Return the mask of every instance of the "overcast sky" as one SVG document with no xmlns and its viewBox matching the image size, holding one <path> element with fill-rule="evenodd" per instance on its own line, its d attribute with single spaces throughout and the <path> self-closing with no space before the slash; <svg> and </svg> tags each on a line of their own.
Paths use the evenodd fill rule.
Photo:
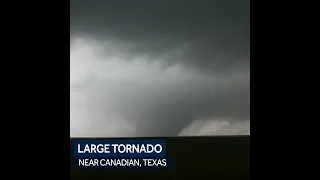
<svg viewBox="0 0 320 180">
<path fill-rule="evenodd" d="M 71 13 L 70 18 L 70 116 L 71 137 L 110 137 L 155 136 L 222 135 L 250 134 L 250 13 L 249 0 L 89 0 L 70 0 Z"/>
</svg>

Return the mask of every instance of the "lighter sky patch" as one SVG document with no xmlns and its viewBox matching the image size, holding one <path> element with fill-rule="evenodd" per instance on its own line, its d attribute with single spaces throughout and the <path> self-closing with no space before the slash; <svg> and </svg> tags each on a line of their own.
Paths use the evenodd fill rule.
<svg viewBox="0 0 320 180">
<path fill-rule="evenodd" d="M 160 57 L 151 60 L 147 54 L 129 55 L 125 45 L 114 42 L 101 42 L 82 38 L 78 38 L 71 47 L 70 54 L 70 115 L 71 137 L 126 137 L 137 136 L 148 124 L 159 123 L 159 119 L 157 109 L 150 111 L 150 107 L 154 107 L 165 108 L 166 104 L 178 108 L 181 106 L 194 106 L 193 101 L 200 93 L 199 102 L 206 101 L 205 95 L 222 97 L 224 93 L 233 90 L 229 88 L 233 86 L 238 87 L 238 86 L 245 87 L 249 84 L 249 73 L 241 68 L 236 68 L 222 76 L 217 77 L 199 73 L 181 63 L 177 63 L 167 66 L 166 60 L 175 57 L 182 57 L 185 49 L 180 46 L 165 53 Z M 187 135 L 211 135 L 216 133 L 225 134 L 234 134 L 234 132 L 242 132 L 243 127 L 242 122 L 239 124 L 227 124 L 227 128 L 218 123 L 203 123 L 207 129 L 187 130 Z M 168 122 L 165 118 L 162 123 L 167 123 L 171 126 L 182 121 L 181 119 Z M 138 125 L 145 122 L 146 126 L 144 128 Z M 144 120 L 143 118 L 147 113 L 151 113 Z M 223 125 L 230 121 L 222 121 Z M 249 121 L 244 122 L 246 128 Z M 212 132 L 208 130 L 211 126 Z M 163 112 L 160 108 L 158 112 Z M 191 126 L 199 126 L 197 125 L 191 124 Z M 164 137 L 167 134 L 163 132 Z M 185 93 L 191 94 L 186 96 Z M 110 50 L 110 54 L 106 53 Z M 181 132 L 184 134 L 185 130 Z"/>
</svg>

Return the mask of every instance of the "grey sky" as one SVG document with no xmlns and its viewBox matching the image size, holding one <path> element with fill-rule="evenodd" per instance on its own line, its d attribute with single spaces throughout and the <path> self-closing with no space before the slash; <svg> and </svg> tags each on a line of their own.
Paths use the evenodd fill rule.
<svg viewBox="0 0 320 180">
<path fill-rule="evenodd" d="M 249 0 L 110 0 L 71 0 L 70 31 L 71 40 L 70 55 L 71 127 L 71 136 L 160 136 L 230 134 L 248 134 L 250 121 L 250 14 Z M 199 127 L 199 122 L 204 126 L 211 127 L 204 130 L 189 128 L 196 123 Z M 229 128 L 216 128 L 222 124 Z"/>
</svg>

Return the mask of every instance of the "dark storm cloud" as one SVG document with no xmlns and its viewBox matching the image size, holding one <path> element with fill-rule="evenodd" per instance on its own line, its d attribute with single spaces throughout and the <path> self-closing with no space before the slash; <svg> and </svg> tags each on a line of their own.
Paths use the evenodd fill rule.
<svg viewBox="0 0 320 180">
<path fill-rule="evenodd" d="M 134 42 L 135 46 L 130 50 L 136 53 L 147 53 L 152 56 L 160 56 L 169 49 L 174 48 L 177 44 L 186 43 L 190 45 L 188 59 L 171 59 L 171 61 L 180 60 L 190 63 L 194 66 L 209 67 L 218 69 L 222 67 L 226 67 L 236 61 L 245 60 L 249 53 L 249 28 L 250 21 L 249 0 L 162 0 L 93 0 L 89 2 L 86 0 L 71 0 L 71 34 L 93 34 L 98 38 L 102 38 L 115 39 L 122 42 Z"/>
<path fill-rule="evenodd" d="M 71 40 L 71 125 L 76 136 L 177 136 L 183 129 L 196 120 L 219 122 L 232 128 L 239 128 L 248 133 L 250 115 L 249 66 L 250 59 L 249 0 L 111 0 L 71 0 L 70 32 Z M 201 133 L 194 132 L 190 134 L 204 134 L 202 129 Z M 210 125 L 217 127 L 217 122 Z M 215 134 L 214 131 L 207 134 Z M 219 118 L 224 118 L 222 122 Z M 75 41 L 80 39 L 84 41 Z"/>
</svg>

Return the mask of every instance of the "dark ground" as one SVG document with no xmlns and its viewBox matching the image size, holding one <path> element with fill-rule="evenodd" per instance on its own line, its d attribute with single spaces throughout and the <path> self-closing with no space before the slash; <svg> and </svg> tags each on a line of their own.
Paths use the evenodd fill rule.
<svg viewBox="0 0 320 180">
<path fill-rule="evenodd" d="M 174 169 L 169 169 L 143 170 L 139 169 L 135 170 L 125 170 L 121 169 L 111 170 L 106 169 L 90 170 L 79 170 L 73 169 L 73 150 L 71 147 L 71 180 L 84 179 L 92 180 L 95 179 L 139 179 L 144 178 L 152 180 L 157 179 L 169 180 L 170 179 L 193 179 L 197 180 L 206 179 L 250 179 L 250 136 L 231 136 L 227 137 L 186 137 L 164 138 L 138 138 L 141 139 L 167 139 L 167 153 L 168 157 L 172 158 L 174 162 Z"/>
</svg>

